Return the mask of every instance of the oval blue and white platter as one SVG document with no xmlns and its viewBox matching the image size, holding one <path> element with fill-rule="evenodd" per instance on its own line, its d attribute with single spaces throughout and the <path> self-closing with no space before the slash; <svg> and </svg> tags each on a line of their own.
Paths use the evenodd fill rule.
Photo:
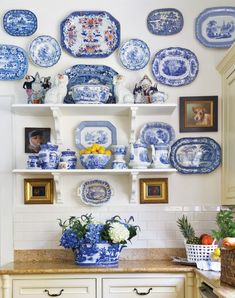
<svg viewBox="0 0 235 298">
<path fill-rule="evenodd" d="M 27 55 L 24 49 L 21 48 L 13 45 L 1 44 L 0 45 L 0 80 L 19 80 L 23 79 L 26 74 L 28 70 L 28 62 Z"/>
<path fill-rule="evenodd" d="M 98 179 L 92 179 L 86 181 L 82 183 L 78 189 L 78 194 L 80 197 L 83 203 L 94 206 L 100 206 L 109 201 L 113 193 L 109 183 L 106 181 Z"/>
<path fill-rule="evenodd" d="M 196 37 L 204 46 L 212 48 L 225 48 L 231 46 L 235 40 L 235 7 L 228 7 L 214 7 L 208 8 L 201 12 L 196 19 L 195 26 L 195 31 Z"/>
<path fill-rule="evenodd" d="M 95 143 L 96 143 L 105 147 L 106 148 L 110 147 L 112 145 L 116 145 L 117 143 L 116 128 L 111 122 L 107 121 L 82 121 L 77 128 L 75 134 L 75 140 L 76 146 L 80 149 L 85 149 L 85 148 L 90 146 Z"/>
<path fill-rule="evenodd" d="M 150 57 L 150 52 L 149 48 L 145 42 L 139 39 L 131 39 L 129 40 L 123 44 L 119 50 L 119 54 L 120 60 L 123 66 L 128 69 L 131 70 L 138 70 L 142 69 L 148 64 Z"/>
<path fill-rule="evenodd" d="M 172 145 L 170 155 L 170 159 L 171 165 L 175 168 L 180 172 L 184 174 L 200 174 L 209 173 L 213 171 L 220 165 L 221 161 L 221 148 L 219 144 L 214 140 L 210 138 L 206 137 L 200 137 L 196 138 L 190 137 L 192 138 L 183 138 L 179 139 Z"/>
<path fill-rule="evenodd" d="M 167 123 L 161 122 L 151 122 L 147 123 L 141 128 L 140 133 L 140 139 L 141 143 L 148 145 L 146 146 L 153 145 L 157 145 L 161 144 L 168 145 L 172 143 L 175 138 L 175 132 L 172 126 Z"/>
<path fill-rule="evenodd" d="M 199 69 L 199 63 L 197 58 L 195 54 L 191 51 L 189 49 L 177 47 L 172 47 L 163 49 L 156 53 L 152 63 L 152 72 L 156 80 L 162 84 L 176 87 L 185 85 L 189 84 L 194 81 L 197 76 Z"/>
<path fill-rule="evenodd" d="M 46 35 L 41 35 L 43 36 L 39 36 L 32 41 L 30 45 L 29 52 L 31 58 L 34 63 L 42 67 L 50 67 L 57 63 L 59 61 L 61 54 L 61 50 L 60 46 L 57 41 L 53 37 Z"/>
<path fill-rule="evenodd" d="M 156 35 L 172 35 L 177 33 L 181 31 L 183 27 L 184 21 L 182 13 L 178 10 L 173 8 L 164 8 L 160 9 L 157 9 L 150 12 L 147 18 L 147 24 L 148 30 L 152 33 Z"/>
<path fill-rule="evenodd" d="M 118 21 L 111 15 L 107 12 L 103 11 L 77 11 L 72 13 L 66 18 L 62 22 L 60 26 L 61 36 L 61 44 L 64 49 L 71 55 L 77 57 L 84 57 L 93 58 L 106 57 L 113 53 L 120 44 L 120 25 Z"/>
<path fill-rule="evenodd" d="M 11 35 L 14 36 L 29 36 L 33 34 L 37 29 L 37 18 L 34 13 L 28 10 L 10 10 L 8 11 L 7 11 L 3 18 L 3 26 L 6 32 Z"/>
</svg>

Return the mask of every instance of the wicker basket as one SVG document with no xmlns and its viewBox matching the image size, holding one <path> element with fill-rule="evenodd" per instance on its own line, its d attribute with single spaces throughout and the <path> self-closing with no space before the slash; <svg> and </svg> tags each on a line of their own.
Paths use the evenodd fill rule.
<svg viewBox="0 0 235 298">
<path fill-rule="evenodd" d="M 186 252 L 187 256 L 187 260 L 190 262 L 195 262 L 203 260 L 207 260 L 209 259 L 211 255 L 217 247 L 218 246 L 214 244 L 210 245 L 189 244 L 187 244 L 185 243 Z"/>
<path fill-rule="evenodd" d="M 221 249 L 221 281 L 228 284 L 232 286 L 235 286 L 235 249 L 231 250 L 223 249 Z"/>
</svg>

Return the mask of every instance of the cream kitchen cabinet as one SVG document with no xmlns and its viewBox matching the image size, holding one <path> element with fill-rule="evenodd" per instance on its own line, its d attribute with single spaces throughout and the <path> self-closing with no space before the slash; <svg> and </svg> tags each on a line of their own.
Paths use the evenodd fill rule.
<svg viewBox="0 0 235 298">
<path fill-rule="evenodd" d="M 222 77 L 222 85 L 223 89 L 222 100 L 222 150 L 223 154 L 222 169 L 222 205 L 235 205 L 235 143 L 235 117 L 234 119 L 235 111 L 235 43 L 229 50 L 224 58 L 217 67 Z"/>
</svg>

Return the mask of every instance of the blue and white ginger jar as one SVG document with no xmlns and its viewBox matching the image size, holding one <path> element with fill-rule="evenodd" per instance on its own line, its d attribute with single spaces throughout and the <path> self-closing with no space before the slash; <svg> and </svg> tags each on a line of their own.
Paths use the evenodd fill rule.
<svg viewBox="0 0 235 298">
<path fill-rule="evenodd" d="M 43 144 L 39 147 L 41 147 L 41 149 L 39 152 L 39 158 L 40 164 L 42 169 L 57 169 L 58 167 L 59 162 L 59 158 L 58 145 L 53 144 L 48 142 L 47 144 Z"/>
<path fill-rule="evenodd" d="M 61 152 L 60 160 L 60 164 L 64 164 L 64 168 L 71 170 L 69 169 L 76 169 L 77 163 L 77 159 L 76 154 L 75 152 L 70 150 L 71 149 L 67 149 L 67 150 Z"/>
</svg>

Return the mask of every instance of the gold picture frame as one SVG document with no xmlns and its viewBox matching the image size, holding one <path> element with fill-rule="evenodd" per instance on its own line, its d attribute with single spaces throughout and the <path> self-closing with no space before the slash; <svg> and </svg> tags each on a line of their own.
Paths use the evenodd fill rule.
<svg viewBox="0 0 235 298">
<path fill-rule="evenodd" d="M 140 202 L 141 204 L 162 203 L 168 203 L 168 178 L 149 178 L 147 179 L 140 179 Z"/>
<path fill-rule="evenodd" d="M 53 204 L 54 190 L 54 188 L 53 179 L 49 178 L 43 179 L 45 178 L 41 179 L 24 179 L 24 203 L 27 204 Z"/>
</svg>

